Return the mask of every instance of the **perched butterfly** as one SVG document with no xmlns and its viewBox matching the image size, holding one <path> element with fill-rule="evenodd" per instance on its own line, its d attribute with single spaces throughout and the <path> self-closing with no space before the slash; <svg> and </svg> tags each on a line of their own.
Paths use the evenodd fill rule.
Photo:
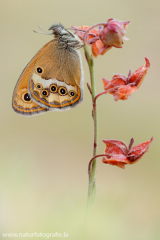
<svg viewBox="0 0 160 240">
<path fill-rule="evenodd" d="M 48 30 L 52 30 L 52 33 L 46 33 L 50 35 L 52 34 L 54 35 L 54 39 L 47 43 L 33 58 L 24 69 L 19 78 L 14 90 L 12 102 L 13 109 L 18 113 L 26 116 L 30 116 L 52 110 L 63 110 L 74 106 L 82 101 L 83 95 L 82 83 L 83 79 L 83 72 L 80 53 L 76 49 L 82 47 L 79 41 L 74 34 L 69 31 L 60 23 L 56 23 L 51 26 Z"/>
</svg>

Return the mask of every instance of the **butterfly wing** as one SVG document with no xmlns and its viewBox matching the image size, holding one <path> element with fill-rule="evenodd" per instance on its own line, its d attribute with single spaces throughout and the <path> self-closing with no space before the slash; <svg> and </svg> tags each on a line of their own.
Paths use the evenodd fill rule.
<svg viewBox="0 0 160 240">
<path fill-rule="evenodd" d="M 61 45 L 57 39 L 50 42 L 43 52 L 38 58 L 35 64 L 32 72 L 30 76 L 28 88 L 30 94 L 32 99 L 40 106 L 49 108 L 51 110 L 57 109 L 61 110 L 74 106 L 82 100 L 82 81 L 83 75 L 82 70 L 81 59 L 79 53 L 74 48 L 70 47 L 65 48 Z"/>
<path fill-rule="evenodd" d="M 38 52 L 28 64 L 23 71 L 20 76 L 18 80 L 13 93 L 12 102 L 12 106 L 14 110 L 15 111 L 20 114 L 24 115 L 29 116 L 36 114 L 41 113 L 48 111 L 48 108 L 39 106 L 39 105 L 34 102 L 31 98 L 28 92 L 28 85 L 29 79 L 37 60 L 41 54 L 42 54 L 45 49 L 50 43 L 49 41 L 39 52 Z"/>
</svg>

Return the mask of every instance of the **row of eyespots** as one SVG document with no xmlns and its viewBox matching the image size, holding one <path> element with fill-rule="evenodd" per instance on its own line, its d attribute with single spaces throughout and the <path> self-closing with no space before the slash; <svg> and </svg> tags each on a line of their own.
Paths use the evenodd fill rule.
<svg viewBox="0 0 160 240">
<path fill-rule="evenodd" d="M 24 102 L 28 102 L 31 101 L 31 98 L 29 94 L 28 93 L 27 91 L 26 93 L 22 95 L 22 99 Z M 42 68 L 38 67 L 37 69 L 37 73 L 39 73 L 39 74 L 43 72 Z M 40 86 L 37 88 L 42 88 Z"/>
<path fill-rule="evenodd" d="M 56 84 L 51 84 L 49 88 L 50 92 L 53 93 L 57 93 L 58 91 L 59 95 L 64 96 L 68 94 L 69 94 L 70 97 L 73 97 L 75 94 L 75 92 L 71 90 L 72 91 L 68 91 L 70 92 L 68 93 L 66 88 L 61 86 L 61 87 L 58 88 Z M 37 85 L 36 83 L 36 88 L 40 90 L 41 90 L 41 96 L 42 94 L 45 98 L 46 97 L 50 94 L 49 93 L 47 89 L 43 89 L 42 85 L 38 83 Z"/>
</svg>

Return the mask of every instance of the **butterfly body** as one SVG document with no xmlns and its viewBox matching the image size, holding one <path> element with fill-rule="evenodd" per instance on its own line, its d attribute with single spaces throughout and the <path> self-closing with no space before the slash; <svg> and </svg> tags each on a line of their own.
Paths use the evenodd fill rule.
<svg viewBox="0 0 160 240">
<path fill-rule="evenodd" d="M 68 31 L 60 24 L 53 24 L 50 28 L 55 36 L 55 38 L 46 44 L 34 57 L 26 67 L 23 71 L 18 81 L 14 91 L 13 96 L 12 104 L 13 108 L 17 113 L 28 116 L 52 110 L 63 110 L 74 106 L 82 101 L 82 97 L 83 92 L 82 88 L 83 72 L 81 61 L 80 53 L 75 49 L 81 47 L 80 43 L 77 39 L 74 34 Z"/>
</svg>

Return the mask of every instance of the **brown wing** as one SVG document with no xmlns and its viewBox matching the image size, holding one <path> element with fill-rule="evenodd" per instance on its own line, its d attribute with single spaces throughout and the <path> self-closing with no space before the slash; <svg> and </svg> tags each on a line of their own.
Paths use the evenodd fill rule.
<svg viewBox="0 0 160 240">
<path fill-rule="evenodd" d="M 48 108 L 45 108 L 38 105 L 33 101 L 32 100 L 28 92 L 28 85 L 29 79 L 37 60 L 42 53 L 43 55 L 43 53 L 45 49 L 53 40 L 52 40 L 43 47 L 34 57 L 25 68 L 21 74 L 18 80 L 13 93 L 12 104 L 13 109 L 18 113 L 24 115 L 28 115 L 28 116 L 44 112 L 48 111 Z"/>
<path fill-rule="evenodd" d="M 62 46 L 56 39 L 52 41 L 45 49 L 43 53 L 38 58 L 35 65 L 30 77 L 28 88 L 29 89 L 29 93 L 34 100 L 37 104 L 43 107 L 54 108 L 62 109 L 76 104 L 82 100 L 82 91 L 81 87 L 82 75 L 81 59 L 77 51 L 70 47 L 62 48 Z"/>
</svg>

